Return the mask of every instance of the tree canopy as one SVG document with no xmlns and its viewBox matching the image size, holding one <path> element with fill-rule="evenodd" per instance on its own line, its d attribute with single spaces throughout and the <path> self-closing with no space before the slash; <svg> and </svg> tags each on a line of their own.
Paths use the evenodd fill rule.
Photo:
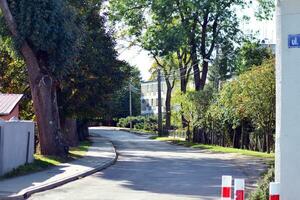
<svg viewBox="0 0 300 200">
<path fill-rule="evenodd" d="M 162 1 L 140 0 L 133 3 L 129 0 L 112 0 L 110 3 L 110 18 L 116 25 L 121 24 L 124 28 L 121 34 L 126 36 L 133 42 L 140 45 L 145 49 L 150 51 L 153 56 L 163 56 L 167 54 L 186 52 L 190 55 L 191 63 L 194 70 L 194 78 L 196 89 L 203 89 L 206 81 L 208 69 L 208 59 L 212 59 L 216 45 L 222 43 L 224 39 L 231 42 L 237 42 L 239 31 L 239 19 L 235 12 L 235 7 L 245 5 L 244 1 L 238 0 L 214 1 L 178 0 L 174 1 L 172 0 Z M 202 62 L 202 69 L 198 68 Z"/>
</svg>

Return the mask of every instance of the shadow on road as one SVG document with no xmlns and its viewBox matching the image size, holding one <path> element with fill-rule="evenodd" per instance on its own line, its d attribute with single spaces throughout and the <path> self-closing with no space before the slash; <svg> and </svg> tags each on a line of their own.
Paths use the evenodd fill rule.
<svg viewBox="0 0 300 200">
<path fill-rule="evenodd" d="M 259 166 L 257 162 L 252 162 L 251 159 L 237 158 L 236 155 L 229 154 L 213 153 L 207 153 L 207 151 L 194 149 L 172 145 L 161 142 L 150 140 L 145 137 L 138 136 L 123 132 L 111 131 L 100 131 L 101 136 L 110 138 L 116 146 L 120 155 L 116 165 L 94 176 L 105 179 L 115 181 L 122 187 L 137 191 L 147 191 L 153 193 L 212 197 L 216 198 L 220 196 L 221 175 L 232 175 L 236 178 L 245 178 L 249 186 L 253 184 L 265 167 Z"/>
</svg>

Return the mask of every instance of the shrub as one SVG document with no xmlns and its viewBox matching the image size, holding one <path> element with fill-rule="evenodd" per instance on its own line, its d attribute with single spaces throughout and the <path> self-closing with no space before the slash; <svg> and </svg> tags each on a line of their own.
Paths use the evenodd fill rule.
<svg viewBox="0 0 300 200">
<path fill-rule="evenodd" d="M 249 200 L 268 200 L 269 194 L 269 183 L 274 181 L 275 173 L 274 167 L 273 167 L 268 170 L 268 171 L 263 177 L 261 181 L 259 182 L 257 190 L 256 190 L 250 194 L 250 196 Z"/>
<path fill-rule="evenodd" d="M 133 117 L 119 118 L 117 125 L 119 127 L 129 128 L 130 126 L 130 120 L 132 123 L 132 125 L 134 129 L 150 131 L 154 131 L 153 132 L 157 131 L 158 126 L 157 123 L 157 117 L 153 116 L 135 116 Z"/>
</svg>

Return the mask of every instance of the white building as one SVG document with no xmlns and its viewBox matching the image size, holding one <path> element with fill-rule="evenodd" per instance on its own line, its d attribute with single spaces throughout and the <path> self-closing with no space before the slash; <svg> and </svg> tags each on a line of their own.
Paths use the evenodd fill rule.
<svg viewBox="0 0 300 200">
<path fill-rule="evenodd" d="M 141 115 L 157 115 L 158 113 L 158 84 L 157 80 L 153 80 L 155 81 L 146 81 L 141 83 Z M 164 114 L 165 110 L 165 100 L 167 88 L 166 83 L 163 79 L 161 82 L 161 89 L 162 107 L 162 111 Z"/>
</svg>

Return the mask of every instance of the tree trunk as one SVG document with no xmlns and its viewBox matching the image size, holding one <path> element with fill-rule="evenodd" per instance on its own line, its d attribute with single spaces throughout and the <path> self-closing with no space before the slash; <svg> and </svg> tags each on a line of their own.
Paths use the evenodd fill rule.
<svg viewBox="0 0 300 200">
<path fill-rule="evenodd" d="M 57 104 L 56 93 L 56 87 L 53 78 L 41 72 L 38 60 L 36 55 L 26 41 L 24 41 L 20 49 L 22 55 L 23 55 L 28 71 L 29 80 L 32 96 L 34 109 L 37 120 L 37 122 L 39 133 L 39 138 L 41 149 L 41 153 L 44 155 L 50 155 L 65 156 L 67 152 L 63 145 L 62 138 L 60 133 L 59 116 Z M 18 38 L 17 26 L 11 13 L 8 4 L 6 0 L 0 0 L 0 6 L 8 27 L 11 33 L 14 38 Z"/>
<path fill-rule="evenodd" d="M 225 147 L 225 134 L 226 128 L 225 128 L 222 134 L 222 146 Z"/>
<path fill-rule="evenodd" d="M 54 86 L 53 79 L 46 75 L 42 76 L 40 72 L 41 78 L 33 80 L 33 77 L 29 74 L 30 83 L 32 89 L 31 90 L 33 100 L 33 104 L 38 126 L 39 134 L 39 138 L 41 149 L 41 154 L 46 155 L 53 155 L 64 156 L 67 154 L 67 150 L 64 146 L 60 129 L 60 125 L 59 116 L 56 98 L 56 87 Z"/>
<path fill-rule="evenodd" d="M 77 120 L 77 129 L 78 137 L 80 141 L 83 141 L 87 139 L 89 135 L 88 126 L 88 124 L 86 120 Z"/>
<path fill-rule="evenodd" d="M 194 78 L 195 90 L 197 91 L 201 90 L 201 84 L 200 73 L 198 61 L 197 50 L 196 32 L 197 22 L 197 17 L 195 14 L 194 19 L 194 21 L 191 29 L 190 38 L 190 44 L 189 44 L 191 52 L 191 62 L 194 73 Z"/>
<path fill-rule="evenodd" d="M 78 146 L 79 139 L 78 138 L 77 127 L 76 120 L 74 119 L 67 118 L 65 119 L 61 119 L 61 126 L 63 134 L 63 137 L 67 144 L 69 146 L 73 147 Z"/>
<path fill-rule="evenodd" d="M 259 137 L 257 134 L 255 137 L 255 151 L 260 151 L 259 144 Z"/>
<path fill-rule="evenodd" d="M 234 129 L 233 132 L 234 132 L 233 137 L 233 141 L 232 142 L 233 144 L 233 148 L 235 148 L 236 138 L 236 129 Z"/>
<path fill-rule="evenodd" d="M 187 127 L 187 131 L 186 136 L 187 136 L 186 140 L 189 142 L 191 142 L 191 133 L 189 123 L 188 123 Z"/>
<path fill-rule="evenodd" d="M 271 129 L 267 128 L 265 129 L 266 135 L 266 143 L 267 153 L 270 153 L 271 149 L 270 132 L 269 130 Z"/>
<path fill-rule="evenodd" d="M 203 90 L 206 82 L 208 71 L 208 63 L 207 61 L 203 61 L 202 65 L 202 69 L 200 83 L 199 90 Z"/>
<path fill-rule="evenodd" d="M 180 74 L 180 86 L 181 92 L 185 94 L 187 89 L 187 84 L 188 80 L 186 80 L 186 77 L 187 69 L 183 67 L 181 67 L 179 68 Z"/>
<path fill-rule="evenodd" d="M 184 59 L 182 56 L 179 51 L 178 53 L 177 51 L 177 55 L 179 60 L 179 65 L 180 83 L 180 88 L 182 93 L 185 94 L 187 89 L 188 78 L 189 76 L 189 72 L 186 61 L 186 57 L 186 55 Z M 183 114 L 181 116 L 182 127 L 185 128 L 187 126 L 187 122 Z M 183 61 L 184 60 L 185 60 L 185 62 Z M 181 106 L 182 108 L 182 105 Z"/>
<path fill-rule="evenodd" d="M 267 133 L 264 132 L 263 135 L 263 152 L 267 152 Z"/>
<path fill-rule="evenodd" d="M 170 84 L 168 84 L 168 81 L 166 81 L 167 83 L 166 101 L 165 103 L 166 105 L 166 130 L 170 130 L 171 128 L 171 102 L 172 88 Z"/>
<path fill-rule="evenodd" d="M 201 85 L 200 72 L 197 59 L 197 55 L 193 56 L 192 57 L 192 63 L 194 74 L 194 79 L 195 89 L 196 91 L 200 91 L 202 89 Z"/>
<path fill-rule="evenodd" d="M 241 148 L 244 149 L 244 124 L 245 123 L 241 122 Z"/>
<path fill-rule="evenodd" d="M 198 128 L 195 127 L 193 131 L 193 142 L 196 143 L 200 143 L 201 141 L 201 133 L 204 131 L 202 129 Z"/>
</svg>

